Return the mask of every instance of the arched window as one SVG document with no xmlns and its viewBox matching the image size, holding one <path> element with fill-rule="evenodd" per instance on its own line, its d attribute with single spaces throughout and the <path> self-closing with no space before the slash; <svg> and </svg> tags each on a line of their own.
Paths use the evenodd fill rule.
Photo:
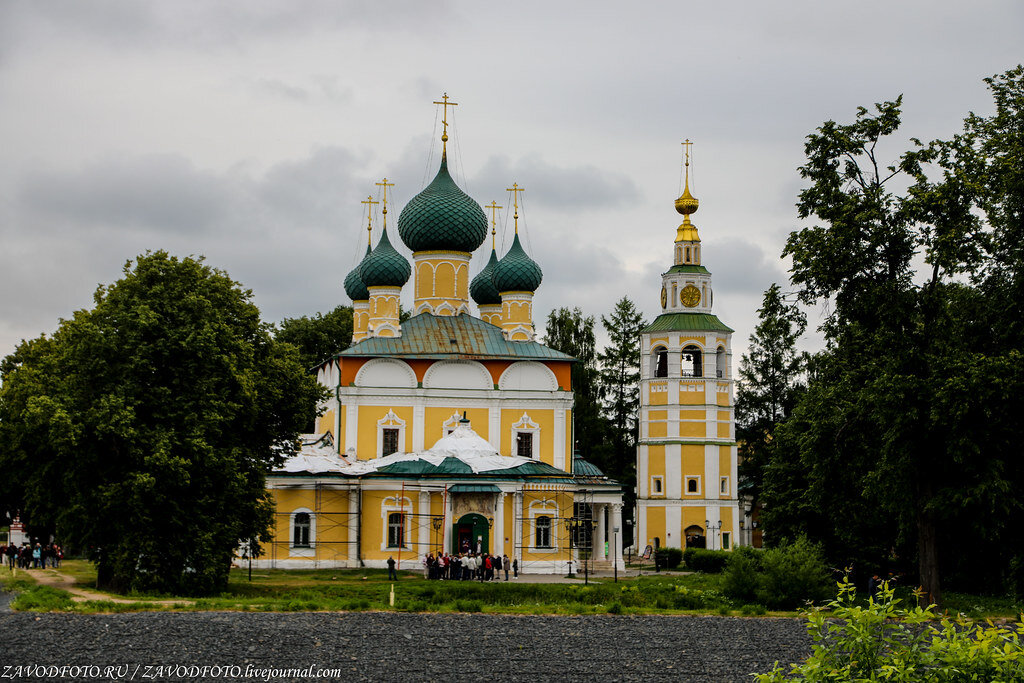
<svg viewBox="0 0 1024 683">
<path fill-rule="evenodd" d="M 726 374 L 726 353 L 723 346 L 718 346 L 716 353 L 716 373 L 718 378 L 724 378 Z"/>
<path fill-rule="evenodd" d="M 697 346 L 689 345 L 682 349 L 682 376 L 687 377 L 703 377 L 702 362 L 702 351 Z"/>
<path fill-rule="evenodd" d="M 405 547 L 404 514 L 395 512 L 397 513 L 388 513 L 388 548 L 400 548 Z"/>
<path fill-rule="evenodd" d="M 551 540 L 551 518 L 547 516 L 538 516 L 535 520 L 535 543 L 537 548 L 553 548 Z"/>
<path fill-rule="evenodd" d="M 292 547 L 305 548 L 310 547 L 311 518 L 309 513 L 305 512 L 299 512 L 294 515 L 293 520 L 293 524 Z"/>
<path fill-rule="evenodd" d="M 663 347 L 656 347 L 652 353 L 652 376 L 658 378 L 663 377 L 667 377 L 668 373 L 668 351 Z"/>
</svg>

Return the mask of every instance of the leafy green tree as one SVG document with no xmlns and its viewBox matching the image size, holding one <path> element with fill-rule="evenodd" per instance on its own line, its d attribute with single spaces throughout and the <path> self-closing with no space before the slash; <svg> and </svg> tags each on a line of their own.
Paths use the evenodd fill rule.
<svg viewBox="0 0 1024 683">
<path fill-rule="evenodd" d="M 1020 422 L 1020 347 L 1006 321 L 1007 338 L 994 340 L 986 327 L 1004 319 L 1012 297 L 985 299 L 984 287 L 996 273 L 1012 272 L 1014 246 L 1003 241 L 1016 228 L 1014 203 L 1021 191 L 1007 188 L 1020 173 L 1003 159 L 987 156 L 1000 150 L 1020 150 L 1021 79 L 1019 70 L 990 81 L 1000 110 L 994 118 L 969 117 L 965 134 L 951 142 L 917 146 L 887 167 L 879 157 L 900 124 L 900 100 L 878 104 L 873 112 L 860 108 L 853 124 L 826 123 L 808 138 L 802 175 L 811 184 L 800 194 L 799 214 L 821 222 L 792 234 L 783 253 L 793 259 L 792 279 L 804 303 L 831 302 L 823 327 L 827 348 L 812 361 L 808 388 L 788 421 L 777 430 L 773 459 L 765 476 L 766 526 L 786 535 L 805 531 L 823 542 L 834 558 L 843 552 L 915 555 L 926 601 L 941 602 L 942 547 L 960 552 L 960 533 L 985 535 L 991 550 L 1015 531 L 1005 520 L 1019 518 L 1020 504 L 1012 494 L 1022 477 L 1011 433 Z M 974 207 L 980 207 L 991 222 L 982 221 Z"/>
<path fill-rule="evenodd" d="M 548 315 L 544 342 L 547 346 L 575 357 L 576 361 L 572 369 L 572 384 L 575 401 L 573 412 L 573 425 L 575 446 L 583 456 L 602 468 L 607 466 L 607 448 L 603 447 L 606 430 L 605 420 L 602 414 L 600 372 L 597 363 L 595 320 L 594 316 L 585 316 L 578 307 L 573 309 L 563 308 L 551 311 Z"/>
<path fill-rule="evenodd" d="M 78 311 L 51 336 L 24 342 L 3 363 L 3 384 L 0 390 L 0 467 L 9 474 L 9 493 L 19 496 L 19 507 L 34 521 L 51 522 L 67 546 L 78 545 L 98 564 L 98 584 L 120 590 L 205 593 L 225 588 L 233 552 L 241 539 L 265 537 L 272 519 L 272 503 L 265 489 L 265 473 L 296 447 L 298 433 L 313 416 L 322 392 L 301 365 L 295 347 L 274 341 L 247 291 L 220 271 L 191 258 L 180 259 L 156 251 L 126 264 L 122 280 L 96 290 L 93 309 Z"/>
<path fill-rule="evenodd" d="M 794 304 L 787 304 L 779 284 L 774 284 L 765 292 L 762 306 L 758 311 L 760 321 L 750 339 L 749 351 L 741 358 L 739 370 L 740 380 L 737 391 L 736 404 L 737 437 L 741 459 L 740 470 L 742 490 L 755 501 L 759 500 L 764 468 L 768 462 L 776 425 L 788 418 L 802 389 L 807 356 L 796 348 L 797 341 L 806 329 L 806 315 Z"/>
<path fill-rule="evenodd" d="M 298 349 L 303 367 L 311 368 L 350 346 L 353 328 L 352 307 L 340 305 L 326 314 L 317 313 L 313 316 L 304 316 L 297 318 L 286 318 L 282 320 L 275 335 L 277 341 L 290 343 Z"/>
<path fill-rule="evenodd" d="M 640 343 L 640 334 L 646 323 L 632 301 L 626 296 L 616 303 L 610 316 L 601 316 L 602 323 L 609 337 L 609 344 L 598 354 L 601 370 L 601 379 L 604 398 L 604 413 L 609 423 L 608 443 L 612 447 L 608 473 L 622 482 L 627 491 L 631 491 L 635 481 L 635 447 L 638 436 L 639 389 L 641 356 Z"/>
</svg>

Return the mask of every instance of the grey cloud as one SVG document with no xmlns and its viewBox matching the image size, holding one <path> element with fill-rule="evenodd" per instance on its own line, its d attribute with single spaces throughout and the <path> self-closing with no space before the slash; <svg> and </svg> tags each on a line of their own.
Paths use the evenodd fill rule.
<svg viewBox="0 0 1024 683">
<path fill-rule="evenodd" d="M 759 246 L 751 242 L 738 239 L 733 239 L 726 241 L 709 241 L 702 244 L 702 259 L 712 271 L 716 290 L 724 294 L 734 294 L 759 295 L 773 283 L 785 284 L 789 279 L 782 268 L 781 261 L 769 255 Z"/>
<path fill-rule="evenodd" d="M 526 188 L 528 193 L 526 201 L 531 204 L 537 204 L 561 211 L 575 211 L 581 208 L 602 208 L 622 206 L 639 200 L 640 193 L 634 182 L 626 175 L 607 171 L 591 165 L 570 167 L 554 165 L 536 155 L 532 155 L 513 160 L 501 155 L 491 156 L 479 172 L 475 174 L 473 185 L 480 188 L 508 188 L 514 182 Z"/>
<path fill-rule="evenodd" d="M 23 184 L 19 198 L 22 209 L 29 213 L 73 223 L 104 227 L 198 232 L 207 229 L 224 214 L 229 193 L 223 178 L 199 170 L 183 157 L 164 155 L 148 155 L 135 157 L 118 157 L 94 164 L 78 172 L 47 172 L 33 174 Z"/>
</svg>

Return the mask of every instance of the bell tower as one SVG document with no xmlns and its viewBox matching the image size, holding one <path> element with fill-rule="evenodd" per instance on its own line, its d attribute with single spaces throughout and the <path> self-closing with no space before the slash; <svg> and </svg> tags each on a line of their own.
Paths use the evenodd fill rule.
<svg viewBox="0 0 1024 683">
<path fill-rule="evenodd" d="M 712 273 L 702 264 L 701 239 L 691 218 L 700 205 L 690 188 L 691 141 L 683 142 L 685 180 L 681 195 L 675 201 L 676 211 L 684 216 L 677 229 L 673 246 L 672 265 L 661 275 L 661 314 L 641 332 L 641 364 L 640 433 L 637 449 L 637 540 L 641 546 L 696 547 L 731 550 L 739 536 L 737 481 L 737 449 L 735 439 L 731 353 L 732 331 L 713 312 Z"/>
</svg>

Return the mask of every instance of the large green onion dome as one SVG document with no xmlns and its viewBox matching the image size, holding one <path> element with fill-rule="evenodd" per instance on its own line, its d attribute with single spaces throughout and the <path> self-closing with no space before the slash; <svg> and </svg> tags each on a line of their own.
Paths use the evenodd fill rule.
<svg viewBox="0 0 1024 683">
<path fill-rule="evenodd" d="M 371 252 L 371 248 L 368 244 L 366 253 L 363 259 L 346 277 L 344 281 L 344 289 L 352 301 L 364 301 L 369 299 L 369 294 L 366 286 L 363 282 L 360 276 L 360 269 L 363 264 Z"/>
<path fill-rule="evenodd" d="M 542 269 L 522 249 L 518 235 L 516 233 L 512 246 L 503 258 L 494 267 L 492 279 L 494 285 L 499 292 L 520 291 L 534 292 L 539 286 L 542 280 Z"/>
<path fill-rule="evenodd" d="M 458 187 L 448 172 L 446 157 L 443 156 L 438 174 L 427 187 L 408 202 L 401 212 L 398 223 L 399 234 L 405 245 L 414 252 L 433 250 L 444 251 L 473 252 L 485 241 L 487 230 L 486 218 L 481 206 Z"/>
<path fill-rule="evenodd" d="M 385 228 L 377 245 L 370 254 L 365 257 L 359 269 L 359 276 L 366 287 L 381 286 L 401 287 L 407 282 L 411 274 L 411 267 L 408 261 L 394 249 L 389 240 Z"/>
<path fill-rule="evenodd" d="M 501 304 L 501 297 L 499 292 L 493 283 L 493 271 L 498 262 L 498 258 L 493 248 L 489 260 L 482 271 L 473 279 L 470 285 L 470 293 L 476 304 L 481 306 L 488 305 Z"/>
</svg>

